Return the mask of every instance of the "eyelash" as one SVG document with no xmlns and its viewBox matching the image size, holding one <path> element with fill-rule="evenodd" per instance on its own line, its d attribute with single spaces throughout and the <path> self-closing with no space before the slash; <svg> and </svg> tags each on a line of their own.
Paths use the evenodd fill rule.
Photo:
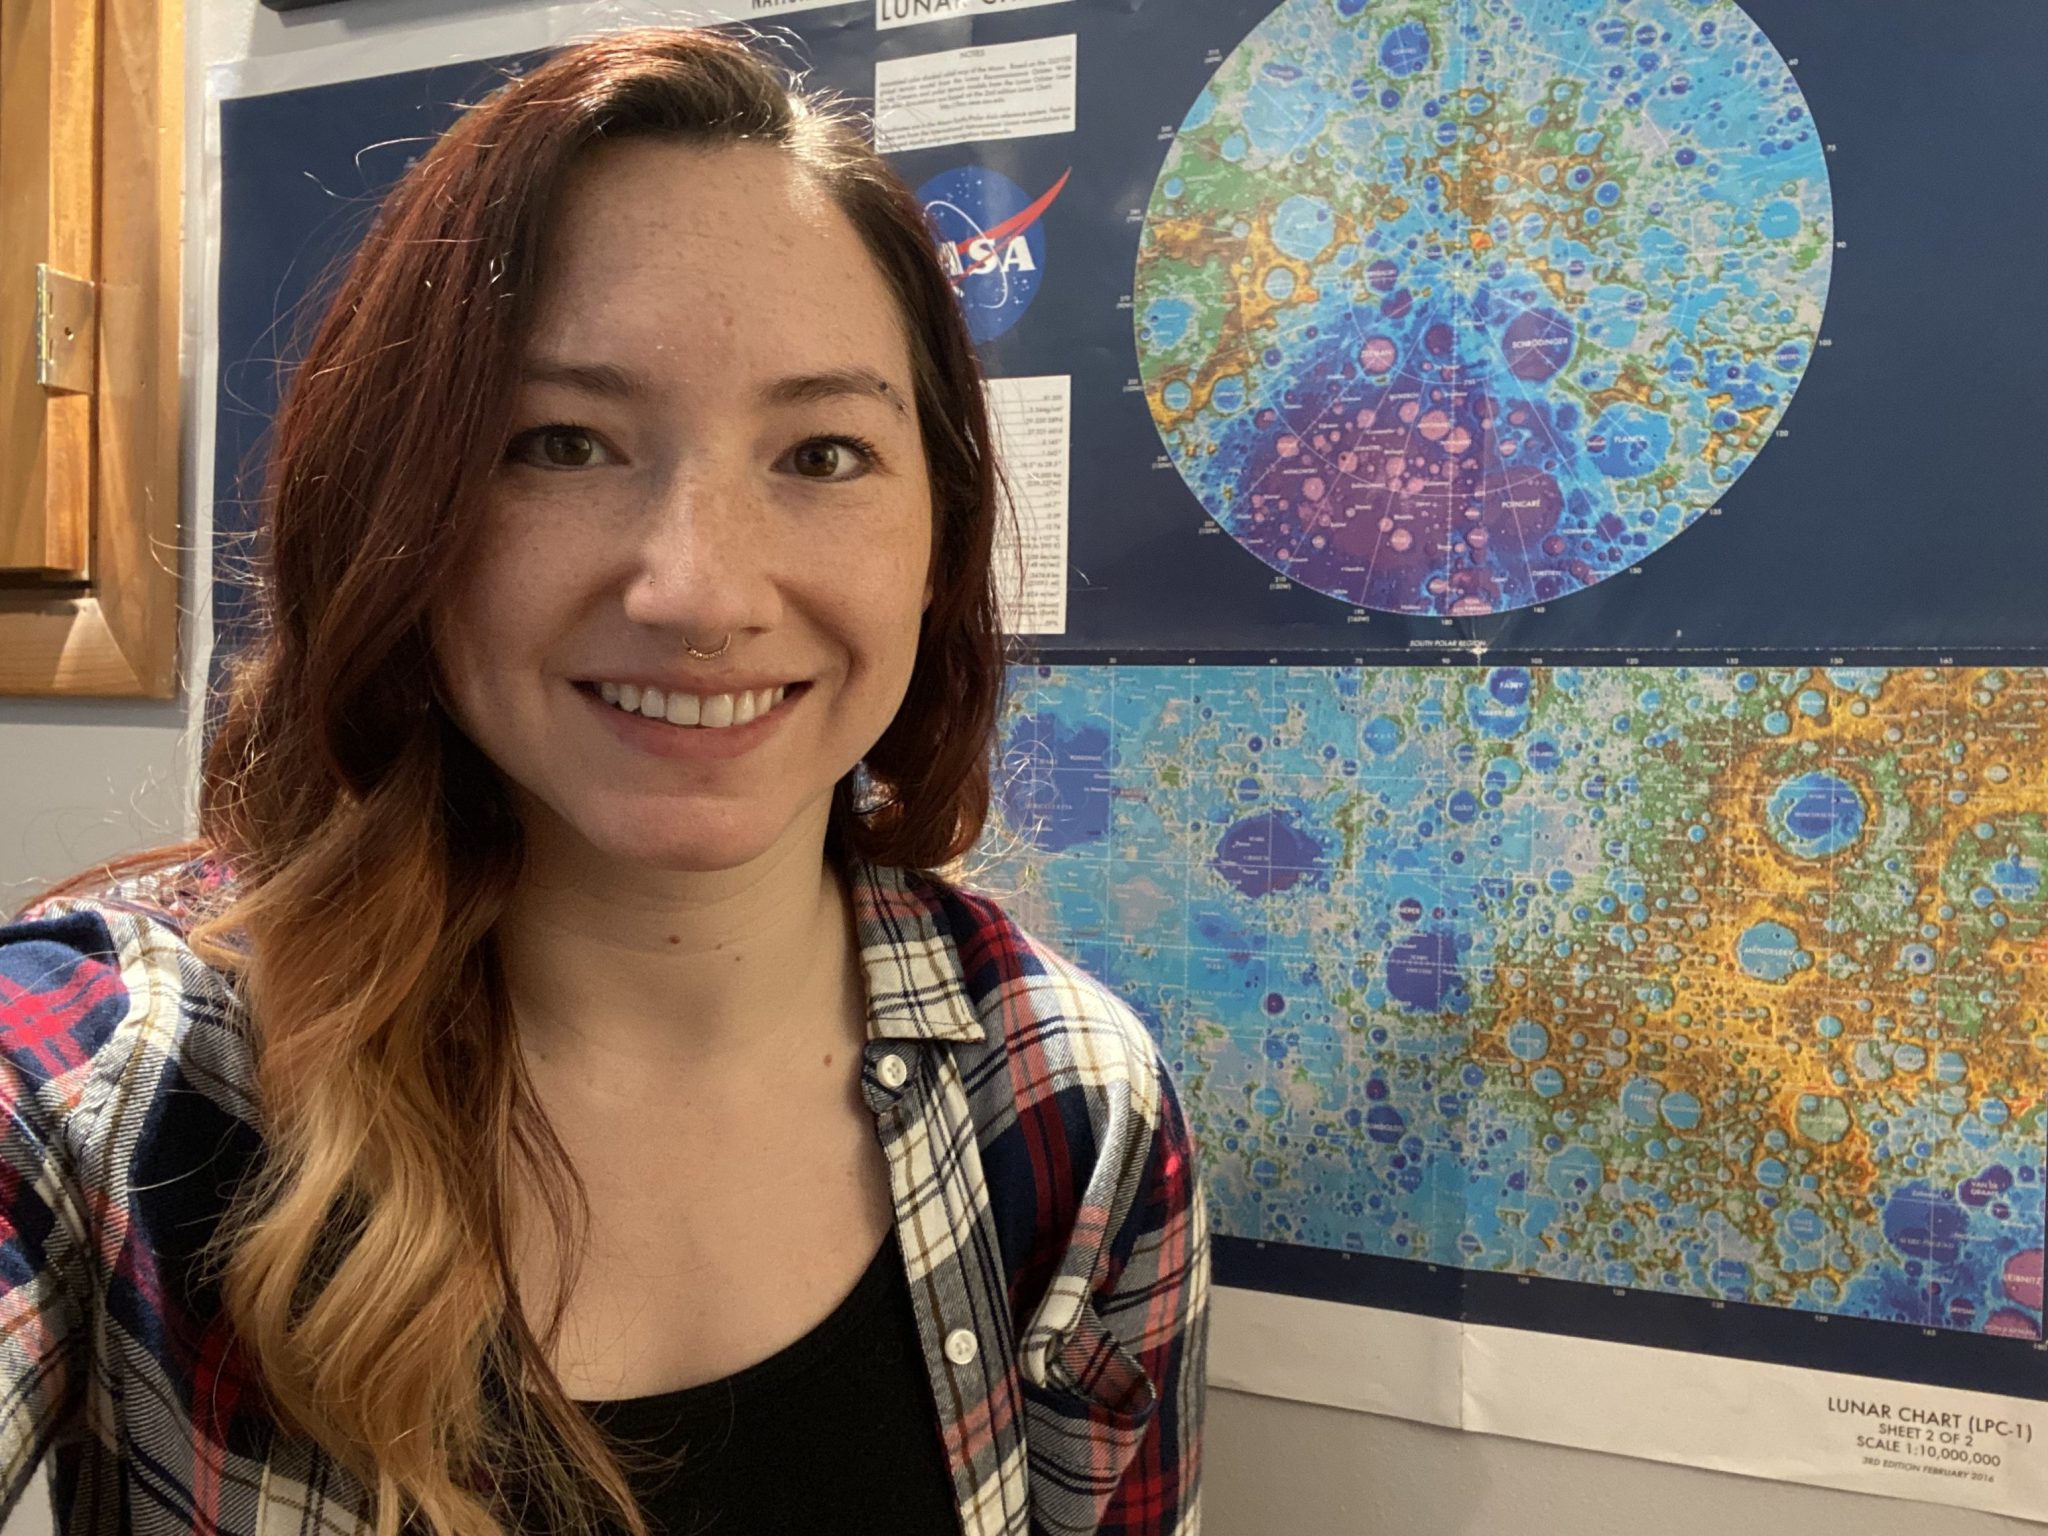
<svg viewBox="0 0 2048 1536">
<path fill-rule="evenodd" d="M 585 437 L 605 451 L 602 439 L 592 430 L 567 422 L 550 422 L 516 432 L 509 441 L 504 456 L 507 462 L 543 469 L 562 469 L 568 467 L 548 464 L 544 460 L 528 457 L 524 450 L 537 445 L 551 434 L 557 433 Z"/>
<path fill-rule="evenodd" d="M 543 440 L 551 433 L 571 434 L 587 438 L 606 452 L 610 451 L 596 432 L 569 422 L 552 422 L 525 429 L 514 434 L 508 445 L 505 456 L 508 461 L 548 470 L 561 470 L 578 466 L 559 466 L 526 458 L 522 450 Z M 829 444 L 851 450 L 863 460 L 863 474 L 883 467 L 884 460 L 877 446 L 870 440 L 857 434 L 837 433 L 807 437 L 793 447 L 791 451 L 816 444 Z"/>
<path fill-rule="evenodd" d="M 882 467 L 883 461 L 880 452 L 872 441 L 855 434 L 828 434 L 805 439 L 795 446 L 800 448 L 818 444 L 829 444 L 852 450 L 864 461 L 862 473 L 868 473 Z"/>
</svg>

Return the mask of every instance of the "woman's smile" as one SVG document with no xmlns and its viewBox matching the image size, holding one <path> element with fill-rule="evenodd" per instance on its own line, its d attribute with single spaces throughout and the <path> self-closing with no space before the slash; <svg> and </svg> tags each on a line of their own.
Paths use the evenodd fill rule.
<svg viewBox="0 0 2048 1536">
<path fill-rule="evenodd" d="M 748 754 L 777 731 L 809 690 L 809 683 L 800 682 L 700 693 L 609 681 L 600 683 L 578 682 L 574 689 L 602 718 L 603 726 L 629 749 L 681 760 L 722 760 Z"/>
</svg>

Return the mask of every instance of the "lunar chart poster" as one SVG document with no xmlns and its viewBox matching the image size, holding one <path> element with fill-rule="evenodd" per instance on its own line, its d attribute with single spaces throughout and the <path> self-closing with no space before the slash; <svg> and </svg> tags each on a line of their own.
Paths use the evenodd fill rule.
<svg viewBox="0 0 2048 1536">
<path fill-rule="evenodd" d="M 1002 552 L 1005 611 L 1034 648 L 1006 703 L 995 811 L 978 870 L 1023 920 L 1125 996 L 1161 1044 L 1201 1151 L 1221 1286 L 1262 1329 L 1327 1329 L 1307 1356 L 1390 1319 L 1476 1331 L 1493 1355 L 1448 1355 L 1469 1401 L 1440 1420 L 2048 1519 L 2043 1274 L 2048 1062 L 2048 513 L 2035 463 L 2048 384 L 2048 199 L 2034 79 L 2048 63 L 2048 9 L 2025 0 L 1286 0 L 1280 5 L 884 0 L 762 9 L 813 79 L 874 110 L 877 139 L 919 195 L 984 359 L 1017 520 Z M 500 58 L 223 102 L 219 526 L 235 532 L 235 476 L 273 407 L 279 322 L 427 134 L 515 63 Z M 1429 1415 L 1316 1374 L 1250 1359 L 1228 1384 Z M 1594 1373 L 1555 1403 L 1515 1345 L 1563 1338 Z M 1669 1436 L 1657 1443 L 1657 1404 L 1714 1395 Z M 1483 1359 L 1524 1360 L 1489 1401 Z"/>
</svg>

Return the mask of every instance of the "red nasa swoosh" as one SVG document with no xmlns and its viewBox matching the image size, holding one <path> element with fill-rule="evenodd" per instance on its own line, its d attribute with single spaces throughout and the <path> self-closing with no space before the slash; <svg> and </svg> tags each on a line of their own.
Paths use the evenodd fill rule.
<svg viewBox="0 0 2048 1536">
<path fill-rule="evenodd" d="M 1057 197 L 1071 175 L 1070 167 L 1049 190 L 1023 210 L 999 224 L 977 234 L 952 243 L 956 257 L 965 256 L 969 246 L 977 240 L 984 240 L 994 243 L 1004 242 L 1023 232 L 1036 222 Z"/>
</svg>

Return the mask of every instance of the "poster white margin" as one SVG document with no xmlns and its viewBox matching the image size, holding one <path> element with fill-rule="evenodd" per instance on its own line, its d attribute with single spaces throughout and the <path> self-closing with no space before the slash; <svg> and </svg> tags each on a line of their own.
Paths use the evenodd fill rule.
<svg viewBox="0 0 2048 1536">
<path fill-rule="evenodd" d="M 1208 1380 L 1212 1386 L 1408 1419 L 1451 1429 L 1461 1425 L 1460 1328 L 1455 1321 L 1221 1285 L 1212 1288 Z"/>
<path fill-rule="evenodd" d="M 1467 1324 L 1462 1331 L 1463 1426 L 1474 1431 L 1755 1477 L 1970 1509 L 2048 1523 L 2048 1404 L 1986 1393 L 1535 1331 Z M 1998 1457 L 1998 1467 L 1969 1463 L 1972 1454 Z M 1991 1426 L 1972 1433 L 1973 1448 L 1959 1439 L 1977 1421 Z M 1960 1437 L 1936 1447 L 1931 1430 Z M 1902 1439 L 1883 1433 L 1888 1425 L 1913 1433 Z"/>
<path fill-rule="evenodd" d="M 1213 1290 L 1208 1382 L 1214 1387 L 1389 1416 L 1444 1427 L 1720 1472 L 1914 1501 L 2048 1524 L 2048 1402 L 1544 1332 L 1483 1325 L 1219 1285 Z M 2005 1427 L 1977 1433 L 1975 1447 L 2000 1456 L 1995 1482 L 1972 1482 L 1966 1471 L 1915 1450 L 1878 1450 L 1887 1423 L 1921 1431 L 1920 1446 L 1948 1414 L 1962 1431 L 1973 1418 Z"/>
</svg>

